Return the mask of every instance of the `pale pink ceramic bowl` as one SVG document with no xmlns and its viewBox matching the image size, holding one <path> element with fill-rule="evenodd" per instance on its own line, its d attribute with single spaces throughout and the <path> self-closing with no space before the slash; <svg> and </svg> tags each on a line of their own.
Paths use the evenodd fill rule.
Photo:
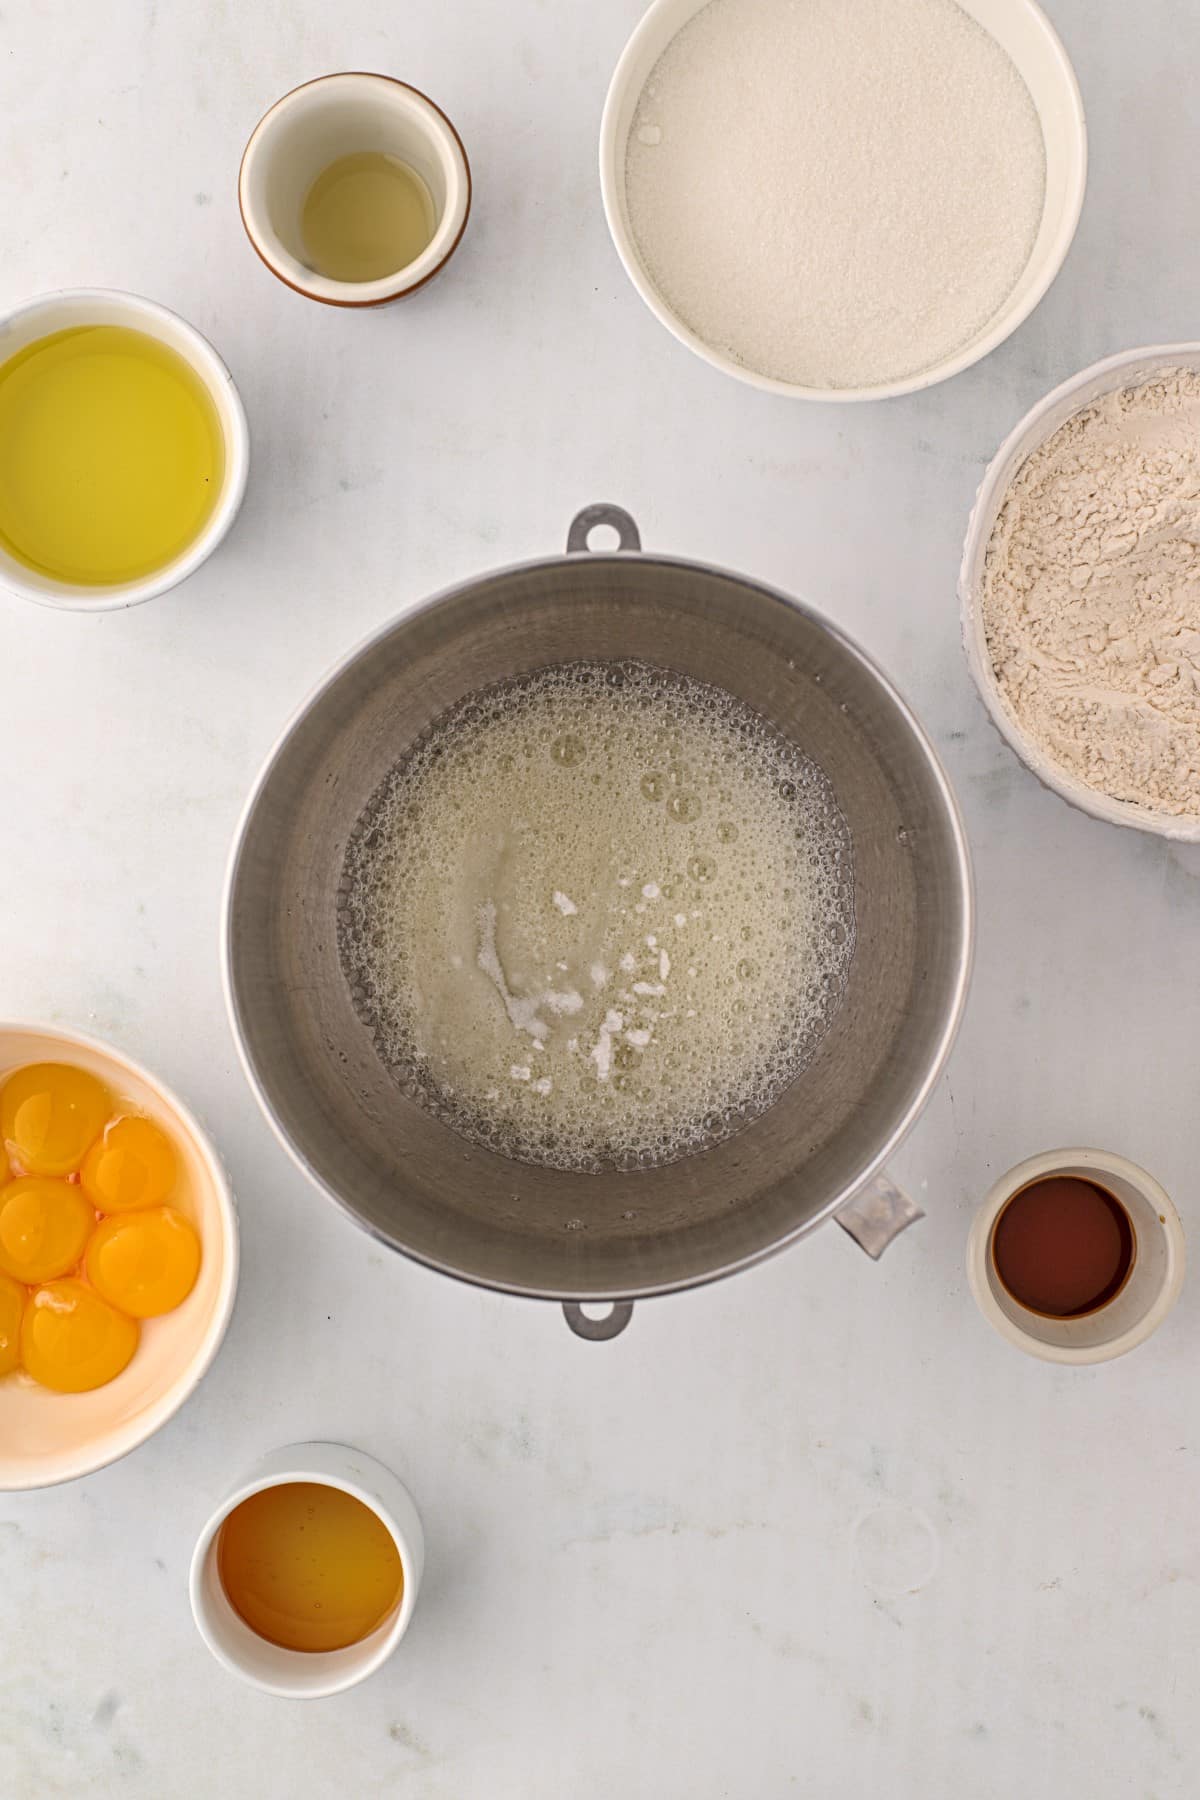
<svg viewBox="0 0 1200 1800">
<path fill-rule="evenodd" d="M 144 1322 L 138 1351 L 122 1374 L 106 1386 L 76 1396 L 48 1391 L 21 1372 L 0 1379 L 0 1490 L 11 1491 L 49 1486 L 96 1471 L 138 1447 L 173 1416 L 197 1386 L 217 1353 L 232 1312 L 238 1275 L 238 1227 L 233 1196 L 217 1153 L 193 1114 L 170 1089 L 120 1051 L 84 1035 L 56 1027 L 0 1022 L 0 1082 L 16 1068 L 39 1061 L 66 1061 L 89 1070 L 106 1083 L 114 1098 L 151 1117 L 169 1133 L 180 1158 L 194 1220 L 202 1238 L 202 1268 L 192 1292 L 175 1312 Z"/>
</svg>

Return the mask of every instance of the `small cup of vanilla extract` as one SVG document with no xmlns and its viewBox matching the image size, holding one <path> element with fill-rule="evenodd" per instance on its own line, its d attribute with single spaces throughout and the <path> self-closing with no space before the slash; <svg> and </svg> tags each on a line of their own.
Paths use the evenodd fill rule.
<svg viewBox="0 0 1200 1800">
<path fill-rule="evenodd" d="M 1178 1298 L 1185 1272 L 1185 1244 L 1180 1218 L 1165 1191 L 1146 1171 L 1115 1153 L 1075 1147 L 1028 1158 L 993 1185 L 975 1219 L 968 1244 L 967 1273 L 974 1298 L 990 1324 L 1006 1340 L 1031 1355 L 1058 1363 L 1091 1364 L 1114 1359 L 1141 1344 L 1158 1328 Z"/>
<path fill-rule="evenodd" d="M 413 1500 L 396 1477 L 373 1458 L 343 1445 L 315 1442 L 289 1446 L 268 1454 L 230 1491 L 205 1524 L 193 1554 L 189 1592 L 195 1622 L 210 1651 L 228 1670 L 264 1691 L 290 1698 L 320 1698 L 353 1686 L 375 1671 L 392 1654 L 411 1621 L 423 1570 L 423 1533 Z"/>
<path fill-rule="evenodd" d="M 453 123 L 431 99 L 405 82 L 377 73 L 345 72 L 319 77 L 287 93 L 260 119 L 245 148 L 239 175 L 239 205 L 247 235 L 264 264 L 285 284 L 310 299 L 343 307 L 375 307 L 414 292 L 445 267 L 462 237 L 470 211 L 472 183 L 466 152 Z"/>
</svg>

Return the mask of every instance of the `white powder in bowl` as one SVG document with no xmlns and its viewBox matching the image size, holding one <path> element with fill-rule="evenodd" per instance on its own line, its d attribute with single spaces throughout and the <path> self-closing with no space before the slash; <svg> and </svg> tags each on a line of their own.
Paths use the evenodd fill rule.
<svg viewBox="0 0 1200 1800">
<path fill-rule="evenodd" d="M 646 272 L 671 308 L 701 340 L 759 374 L 819 389 L 874 385 L 916 375 L 969 345 L 994 318 L 1020 279 L 1037 236 L 1045 198 L 1045 152 L 1039 118 L 1025 83 L 1001 46 L 952 0 L 712 0 L 680 30 L 651 72 L 639 99 L 628 142 L 625 184 L 629 224 Z"/>
<path fill-rule="evenodd" d="M 1004 703 L 1027 736 L 1071 777 L 1113 798 L 1178 818 L 1200 816 L 1200 373 L 1177 368 L 1103 397 L 1066 421 L 1018 468 L 988 541 L 980 607 L 988 649 Z"/>
</svg>

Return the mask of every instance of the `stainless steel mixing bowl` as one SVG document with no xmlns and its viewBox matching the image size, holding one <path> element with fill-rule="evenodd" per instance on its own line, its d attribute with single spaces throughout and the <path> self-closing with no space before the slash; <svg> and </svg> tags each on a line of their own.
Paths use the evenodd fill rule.
<svg viewBox="0 0 1200 1800">
<path fill-rule="evenodd" d="M 591 507 L 573 522 L 566 556 L 524 564 L 461 585 L 392 623 L 346 657 L 284 731 L 251 796 L 234 847 L 226 894 L 224 960 L 231 1018 L 248 1077 L 280 1139 L 317 1186 L 378 1239 L 442 1272 L 503 1291 L 561 1301 L 582 1336 L 613 1336 L 628 1320 L 631 1300 L 688 1287 L 735 1272 L 784 1247 L 833 1214 L 874 1254 L 919 1212 L 878 1173 L 925 1103 L 947 1056 L 965 1000 L 972 943 L 971 879 L 965 837 L 948 781 L 913 714 L 861 651 L 819 615 L 776 591 L 714 568 L 641 552 L 635 525 L 619 508 Z M 820 765 L 831 780 L 852 836 L 857 936 L 844 997 L 810 1063 L 774 1106 L 725 1142 L 664 1167 L 629 1172 L 573 1173 L 519 1164 L 466 1142 L 403 1093 L 386 1072 L 354 1011 L 338 960 L 335 912 L 347 836 L 376 785 L 428 723 L 469 692 L 550 664 L 634 657 L 720 686 L 746 701 Z M 599 523 L 617 526 L 621 550 L 589 552 L 587 536 Z M 589 1318 L 578 1303 L 612 1302 L 607 1318 Z"/>
</svg>

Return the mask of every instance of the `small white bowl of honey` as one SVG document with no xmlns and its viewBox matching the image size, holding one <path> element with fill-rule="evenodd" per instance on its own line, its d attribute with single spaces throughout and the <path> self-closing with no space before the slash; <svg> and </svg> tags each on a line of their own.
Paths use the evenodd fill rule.
<svg viewBox="0 0 1200 1800">
<path fill-rule="evenodd" d="M 0 316 L 0 584 L 23 598 L 59 608 L 102 612 L 146 601 L 185 580 L 212 554 L 229 530 L 241 505 L 248 474 L 249 437 L 245 414 L 229 371 L 210 343 L 179 315 L 151 300 L 119 291 L 80 289 L 42 295 Z"/>
<path fill-rule="evenodd" d="M 314 1442 L 288 1446 L 265 1455 L 227 1494 L 200 1533 L 190 1568 L 190 1597 L 195 1622 L 206 1645 L 227 1670 L 264 1691 L 287 1698 L 322 1698 L 342 1691 L 367 1678 L 392 1654 L 411 1622 L 423 1571 L 425 1540 L 412 1497 L 392 1472 L 363 1452 L 336 1443 Z"/>
<path fill-rule="evenodd" d="M 192 1113 L 164 1084 L 113 1047 L 61 1028 L 0 1023 L 0 1492 L 44 1487 L 94 1472 L 135 1449 L 167 1422 L 196 1388 L 217 1353 L 232 1312 L 238 1275 L 238 1229 L 233 1197 L 218 1154 Z"/>
</svg>

